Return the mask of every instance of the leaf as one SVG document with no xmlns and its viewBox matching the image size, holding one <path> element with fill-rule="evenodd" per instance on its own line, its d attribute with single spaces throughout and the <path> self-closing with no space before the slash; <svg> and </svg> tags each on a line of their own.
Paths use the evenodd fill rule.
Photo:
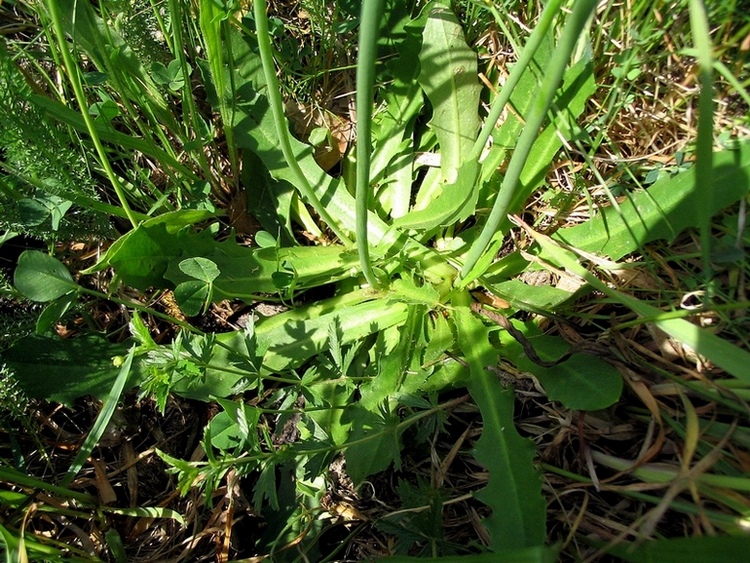
<svg viewBox="0 0 750 563">
<path fill-rule="evenodd" d="M 77 300 L 77 294 L 71 292 L 64 295 L 47 305 L 38 318 L 36 324 L 35 330 L 36 334 L 40 335 L 44 333 L 65 315 L 65 314 Z"/>
<path fill-rule="evenodd" d="M 90 274 L 111 265 L 125 284 L 144 291 L 150 287 L 172 289 L 183 283 L 200 279 L 207 283 L 212 278 L 212 298 L 218 301 L 228 298 L 250 299 L 261 293 L 275 293 L 279 288 L 277 282 L 278 274 L 290 276 L 289 272 L 281 272 L 281 265 L 287 262 L 294 264 L 293 282 L 299 290 L 329 283 L 357 274 L 359 261 L 356 251 L 340 246 L 327 246 L 279 248 L 251 248 L 239 245 L 232 240 L 217 243 L 208 230 L 195 234 L 187 227 L 181 226 L 182 220 L 173 222 L 148 220 L 116 241 L 104 257 L 95 267 L 85 271 Z M 197 290 L 195 285 L 182 288 L 185 292 Z"/>
<path fill-rule="evenodd" d="M 423 352 L 425 344 L 423 326 L 426 314 L 425 307 L 418 305 L 409 305 L 406 321 L 401 325 L 392 327 L 390 331 L 395 331 L 396 337 L 396 345 L 391 349 L 385 350 L 382 355 L 376 359 L 378 367 L 378 375 L 366 384 L 362 384 L 360 404 L 367 410 L 374 410 L 384 401 L 395 402 L 401 395 L 411 392 L 404 384 L 407 373 L 411 379 L 419 379 L 419 374 Z M 420 382 L 426 378 L 426 372 L 421 378 Z"/>
<path fill-rule="evenodd" d="M 457 179 L 452 184 L 444 186 L 443 190 L 437 198 L 430 202 L 426 208 L 410 212 L 404 216 L 394 220 L 394 226 L 405 229 L 420 229 L 429 230 L 438 226 L 447 226 L 465 219 L 474 212 L 478 197 L 477 182 L 479 171 L 479 164 L 472 160 L 464 163 L 457 172 Z"/>
<path fill-rule="evenodd" d="M 750 549 L 750 538 L 746 536 L 722 536 L 714 537 L 707 536 L 703 537 L 675 538 L 648 541 L 625 545 L 619 545 L 609 548 L 607 552 L 626 561 L 641 563 L 705 563 L 715 561 L 720 561 L 728 563 L 743 563 L 747 560 Z"/>
<path fill-rule="evenodd" d="M 629 308 L 640 316 L 652 319 L 655 325 L 680 342 L 688 345 L 698 354 L 705 357 L 722 369 L 741 380 L 750 381 L 750 373 L 747 368 L 750 363 L 750 352 L 684 319 L 672 318 L 659 309 L 642 300 L 620 292 L 611 288 L 581 266 L 576 255 L 571 251 L 564 249 L 550 237 L 529 230 L 528 232 L 542 247 L 542 256 L 546 259 L 559 264 L 614 300 Z"/>
<path fill-rule="evenodd" d="M 352 429 L 345 452 L 346 464 L 346 471 L 356 486 L 360 484 L 369 476 L 386 469 L 395 461 L 397 466 L 400 465 L 400 455 L 401 445 L 400 441 L 399 418 L 385 409 L 375 413 L 366 410 L 357 405 L 353 405 L 348 412 L 352 425 Z"/>
<path fill-rule="evenodd" d="M 130 378 L 132 364 L 136 347 L 132 347 L 127 355 L 115 380 L 104 401 L 101 409 L 90 431 L 81 445 L 70 467 L 61 481 L 60 486 L 68 486 L 79 472 L 104 433 L 115 411 L 121 396 Z"/>
<path fill-rule="evenodd" d="M 477 77 L 477 56 L 467 45 L 460 25 L 452 10 L 437 4 L 429 14 L 423 33 L 423 43 L 419 58 L 421 69 L 418 80 L 432 106 L 433 114 L 429 124 L 436 134 L 440 146 L 442 178 L 445 183 L 456 182 L 458 171 L 466 156 L 470 154 L 480 125 L 478 110 L 481 89 Z"/>
<path fill-rule="evenodd" d="M 470 366 L 471 378 L 467 386 L 482 415 L 483 423 L 482 435 L 476 445 L 474 457 L 489 470 L 488 485 L 477 494 L 477 498 L 492 508 L 492 515 L 483 522 L 492 539 L 492 551 L 532 547 L 543 545 L 546 532 L 545 520 L 546 508 L 541 492 L 541 475 L 533 464 L 535 449 L 533 442 L 520 436 L 515 428 L 513 417 L 514 395 L 512 388 L 504 388 L 498 379 L 484 368 L 496 364 L 498 353 L 489 342 L 489 331 L 479 319 L 473 315 L 463 302 L 468 300 L 468 296 L 460 295 L 455 304 L 454 316 L 458 330 L 458 344 Z"/>
<path fill-rule="evenodd" d="M 452 556 L 449 560 L 457 563 L 555 563 L 558 559 L 559 548 L 551 547 L 540 545 L 527 548 L 512 549 L 474 555 Z M 448 560 L 444 557 L 434 557 L 428 558 L 401 556 L 380 558 L 381 563 L 404 563 L 445 562 Z"/>
<path fill-rule="evenodd" d="M 0 524 L 0 538 L 5 549 L 5 559 L 6 563 L 23 562 L 29 561 L 27 552 L 24 546 L 24 539 L 22 535 L 18 537 L 9 530 Z"/>
<path fill-rule="evenodd" d="M 215 416 L 211 421 L 211 445 L 225 452 L 231 451 L 240 445 L 244 452 L 253 452 L 258 445 L 256 429 L 261 414 L 260 410 L 244 403 L 217 398 L 217 401 L 225 411 Z"/>
<path fill-rule="evenodd" d="M 271 234 L 266 231 L 258 231 L 255 235 L 254 239 L 256 244 L 262 248 L 273 248 L 277 246 L 277 242 L 275 238 Z"/>
<path fill-rule="evenodd" d="M 618 260 L 624 256 L 637 250 L 650 241 L 662 239 L 670 241 L 687 228 L 695 225 L 694 197 L 695 170 L 689 169 L 669 178 L 665 178 L 654 183 L 648 190 L 629 195 L 625 201 L 619 204 L 619 209 L 612 207 L 603 208 L 596 217 L 578 226 L 560 230 L 552 237 L 573 247 L 605 255 L 614 260 Z M 717 152 L 713 156 L 714 192 L 708 212 L 713 215 L 744 197 L 750 188 L 750 142 L 743 142 L 736 149 Z"/>
<path fill-rule="evenodd" d="M 127 345 L 113 344 L 100 337 L 87 336 L 66 340 L 55 338 L 36 336 L 30 336 L 17 341 L 12 347 L 2 353 L 2 360 L 13 370 L 14 376 L 23 390 L 31 397 L 54 401 L 69 405 L 78 398 L 89 395 L 102 399 L 110 392 L 120 370 L 113 364 L 113 359 L 123 356 L 128 350 Z M 126 388 L 132 388 L 142 379 L 140 369 L 134 369 L 130 373 Z"/>
<path fill-rule="evenodd" d="M 55 258 L 39 251 L 33 250 L 27 250 L 22 253 L 18 261 L 18 265 L 14 275 L 14 283 L 16 287 L 24 296 L 33 301 L 45 302 L 54 300 L 70 292 L 78 290 L 78 286 L 65 266 Z"/>
<path fill-rule="evenodd" d="M 603 409 L 613 404 L 619 399 L 623 386 L 622 377 L 612 365 L 597 357 L 586 354 L 574 354 L 567 360 L 553 367 L 543 367 L 533 362 L 525 353 L 522 345 L 503 329 L 500 334 L 502 345 L 502 355 L 517 366 L 521 370 L 532 374 L 539 379 L 549 399 L 560 402 L 569 409 L 587 411 Z M 559 358 L 568 351 L 570 346 L 561 338 L 543 335 L 539 329 L 531 323 L 524 324 L 517 321 L 511 321 L 515 327 L 525 335 L 541 359 L 549 361 Z"/>
<path fill-rule="evenodd" d="M 199 315 L 211 297 L 211 287 L 203 282 L 195 280 L 179 283 L 174 291 L 174 296 L 183 312 L 190 317 Z"/>
</svg>

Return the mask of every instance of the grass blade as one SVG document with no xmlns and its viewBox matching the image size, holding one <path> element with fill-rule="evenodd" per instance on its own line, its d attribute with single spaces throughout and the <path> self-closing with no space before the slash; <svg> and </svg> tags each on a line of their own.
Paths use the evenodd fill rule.
<svg viewBox="0 0 750 563">
<path fill-rule="evenodd" d="M 651 320 L 665 332 L 680 342 L 689 346 L 698 354 L 705 357 L 717 366 L 741 380 L 750 382 L 750 373 L 747 368 L 750 363 L 750 352 L 738 347 L 708 331 L 683 319 L 670 318 L 667 313 L 637 298 L 625 294 L 610 287 L 584 268 L 579 262 L 578 257 L 570 250 L 565 249 L 552 239 L 532 230 L 516 218 L 516 223 L 522 226 L 542 247 L 544 257 L 560 265 L 570 272 L 582 278 L 593 287 L 635 312 L 640 316 Z"/>
<path fill-rule="evenodd" d="M 68 486 L 76 476 L 104 433 L 115 411 L 129 377 L 136 347 L 132 347 L 125 359 L 109 394 L 105 400 L 102 408 L 92 428 L 78 452 L 68 471 L 60 484 L 64 487 Z"/>
<path fill-rule="evenodd" d="M 104 147 L 101 142 L 92 118 L 89 112 L 77 64 L 73 59 L 63 28 L 62 17 L 57 0 L 48 0 L 47 4 L 60 51 L 67 70 L 67 76 L 72 86 L 84 120 L 89 134 L 93 142 L 105 172 L 115 191 L 120 204 L 125 212 L 133 227 L 137 226 L 138 220 L 130 207 L 123 187 L 112 167 Z"/>
</svg>

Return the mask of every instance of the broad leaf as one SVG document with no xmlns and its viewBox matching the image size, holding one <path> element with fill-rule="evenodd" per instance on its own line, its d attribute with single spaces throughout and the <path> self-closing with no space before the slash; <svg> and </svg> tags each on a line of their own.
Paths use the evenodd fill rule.
<svg viewBox="0 0 750 563">
<path fill-rule="evenodd" d="M 125 283 L 140 290 L 145 290 L 150 287 L 172 289 L 185 282 L 200 280 L 212 284 L 212 296 L 216 301 L 228 298 L 250 299 L 260 293 L 275 293 L 279 288 L 278 276 L 283 274 L 299 289 L 325 284 L 357 274 L 359 261 L 356 252 L 340 246 L 276 248 L 252 248 L 239 245 L 231 240 L 216 242 L 208 230 L 196 234 L 186 227 L 154 219 L 143 223 L 114 243 L 103 259 L 86 273 L 92 273 L 110 264 Z M 194 284 L 183 288 L 184 292 L 197 290 Z M 293 271 L 284 271 L 284 264 L 293 264 Z"/>
<path fill-rule="evenodd" d="M 14 283 L 16 287 L 24 296 L 33 301 L 45 302 L 54 300 L 70 292 L 78 290 L 78 286 L 65 266 L 55 258 L 39 251 L 33 250 L 27 250 L 22 253 L 18 261 L 18 265 L 14 275 Z"/>
<path fill-rule="evenodd" d="M 188 316 L 198 316 L 209 301 L 210 303 L 211 293 L 211 286 L 199 280 L 190 280 L 177 285 L 174 291 L 174 296 L 183 312 Z"/>
<path fill-rule="evenodd" d="M 113 344 L 102 338 L 91 336 L 66 340 L 35 336 L 20 339 L 9 349 L 2 353 L 2 359 L 12 370 L 21 387 L 29 396 L 71 405 L 75 399 L 88 395 L 103 398 L 109 394 L 120 370 L 118 365 L 128 350 L 128 345 Z M 141 374 L 134 364 L 124 389 L 130 389 L 141 380 Z"/>
<path fill-rule="evenodd" d="M 209 284 L 213 282 L 220 274 L 219 268 L 214 262 L 206 258 L 199 256 L 183 260 L 178 265 L 180 270 L 187 275 L 191 277 Z"/>
<path fill-rule="evenodd" d="M 346 472 L 357 486 L 369 476 L 388 468 L 395 461 L 397 468 L 400 463 L 400 454 L 401 446 L 400 442 L 399 417 L 387 411 L 373 413 L 354 405 L 349 411 L 352 429 L 345 453 L 346 461 Z"/>
<path fill-rule="evenodd" d="M 588 411 L 603 409 L 613 404 L 619 399 L 623 385 L 621 375 L 612 365 L 597 357 L 586 354 L 574 354 L 567 360 L 553 367 L 543 367 L 532 361 L 526 354 L 522 345 L 503 329 L 500 334 L 502 345 L 502 355 L 523 371 L 533 374 L 541 383 L 550 400 L 559 401 L 568 409 Z M 536 352 L 542 360 L 553 361 L 563 356 L 570 347 L 562 338 L 543 335 L 539 329 L 531 323 L 525 324 L 515 321 L 511 321 L 517 329 L 525 335 Z"/>
</svg>

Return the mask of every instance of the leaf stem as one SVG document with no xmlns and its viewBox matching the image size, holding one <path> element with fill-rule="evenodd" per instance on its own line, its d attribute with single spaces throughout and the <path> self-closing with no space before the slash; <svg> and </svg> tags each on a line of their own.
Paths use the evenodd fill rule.
<svg viewBox="0 0 750 563">
<path fill-rule="evenodd" d="M 284 115 L 279 83 L 276 75 L 268 26 L 266 0 L 254 0 L 253 7 L 256 24 L 258 47 L 267 88 L 267 95 L 278 138 L 279 144 L 287 164 L 296 180 L 296 186 L 304 198 L 310 203 L 339 239 L 346 244 L 351 244 L 350 240 L 327 211 L 324 206 L 314 192 L 308 180 L 301 170 L 291 146 L 287 122 Z"/>
<path fill-rule="evenodd" d="M 62 24 L 62 19 L 57 0 L 47 0 L 47 4 L 60 51 L 67 71 L 67 75 L 72 87 L 88 132 L 92 140 L 105 172 L 113 187 L 121 205 L 133 227 L 137 226 L 139 222 L 130 207 L 122 184 L 112 168 L 105 150 L 102 144 L 92 118 L 89 112 L 78 69 L 72 56 L 66 40 Z"/>
<path fill-rule="evenodd" d="M 588 18 L 596 6 L 596 0 L 579 0 L 575 4 L 563 30 L 563 34 L 546 69 L 536 98 L 532 104 L 525 125 L 512 156 L 504 179 L 488 219 L 479 236 L 470 249 L 461 271 L 459 287 L 464 287 L 471 281 L 468 276 L 487 248 L 508 211 L 510 203 L 519 183 L 520 177 L 547 112 L 550 107 L 576 44 Z"/>
<path fill-rule="evenodd" d="M 355 205 L 356 213 L 356 240 L 359 258 L 364 276 L 371 287 L 378 288 L 380 284 L 372 268 L 369 252 L 367 224 L 368 216 L 368 197 L 370 193 L 370 163 L 372 150 L 371 127 L 378 31 L 383 12 L 384 0 L 363 0 L 362 5 L 359 35 L 359 52 L 357 64 L 356 89 L 356 111 L 357 129 Z"/>
<path fill-rule="evenodd" d="M 697 53 L 700 87 L 696 150 L 697 156 L 695 168 L 695 186 L 694 191 L 696 202 L 695 208 L 697 215 L 696 219 L 700 234 L 703 271 L 707 304 L 711 302 L 711 284 L 712 270 L 710 257 L 711 243 L 711 214 L 707 210 L 712 208 L 713 185 L 713 62 L 710 32 L 704 3 L 700 0 L 691 0 L 689 7 L 691 29 Z"/>
</svg>

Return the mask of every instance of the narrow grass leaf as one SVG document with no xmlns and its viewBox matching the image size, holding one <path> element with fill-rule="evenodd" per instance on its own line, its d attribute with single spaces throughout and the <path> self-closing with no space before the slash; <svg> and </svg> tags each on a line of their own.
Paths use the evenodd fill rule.
<svg viewBox="0 0 750 563">
<path fill-rule="evenodd" d="M 136 347 L 132 347 L 126 357 L 110 391 L 103 403 L 102 408 L 95 422 L 83 443 L 61 483 L 61 486 L 68 486 L 79 472 L 104 433 L 114 413 L 131 374 L 131 369 Z"/>
<path fill-rule="evenodd" d="M 555 93 L 562 79 L 570 58 L 589 17 L 596 5 L 596 0 L 581 0 L 576 2 L 565 24 L 561 38 L 545 72 L 537 95 L 526 118 L 526 124 L 518 140 L 501 187 L 486 223 L 479 236 L 472 245 L 465 260 L 461 273 L 463 287 L 470 281 L 467 277 L 486 250 L 505 216 L 518 188 L 519 180 L 539 129 L 554 98 Z"/>
<path fill-rule="evenodd" d="M 8 563 L 24 563 L 28 561 L 28 555 L 25 550 L 23 543 L 23 537 L 17 537 L 9 530 L 0 524 L 0 538 L 5 548 L 5 561 Z"/>
<path fill-rule="evenodd" d="M 34 250 L 28 250 L 23 252 L 19 258 L 17 267 L 14 274 L 14 283 L 16 287 L 24 296 L 33 301 L 43 302 L 52 301 L 59 298 L 68 293 L 77 291 L 78 287 L 69 271 L 59 260 L 45 253 Z"/>
<path fill-rule="evenodd" d="M 713 60 L 708 18 L 703 0 L 690 0 L 689 7 L 691 29 L 698 57 L 700 87 L 697 136 L 694 194 L 694 218 L 699 228 L 704 275 L 709 302 L 711 289 L 710 282 L 712 269 L 710 260 L 711 248 L 711 215 L 710 210 L 714 197 L 714 180 L 712 167 L 714 134 L 713 129 L 714 108 L 713 95 Z"/>
</svg>

